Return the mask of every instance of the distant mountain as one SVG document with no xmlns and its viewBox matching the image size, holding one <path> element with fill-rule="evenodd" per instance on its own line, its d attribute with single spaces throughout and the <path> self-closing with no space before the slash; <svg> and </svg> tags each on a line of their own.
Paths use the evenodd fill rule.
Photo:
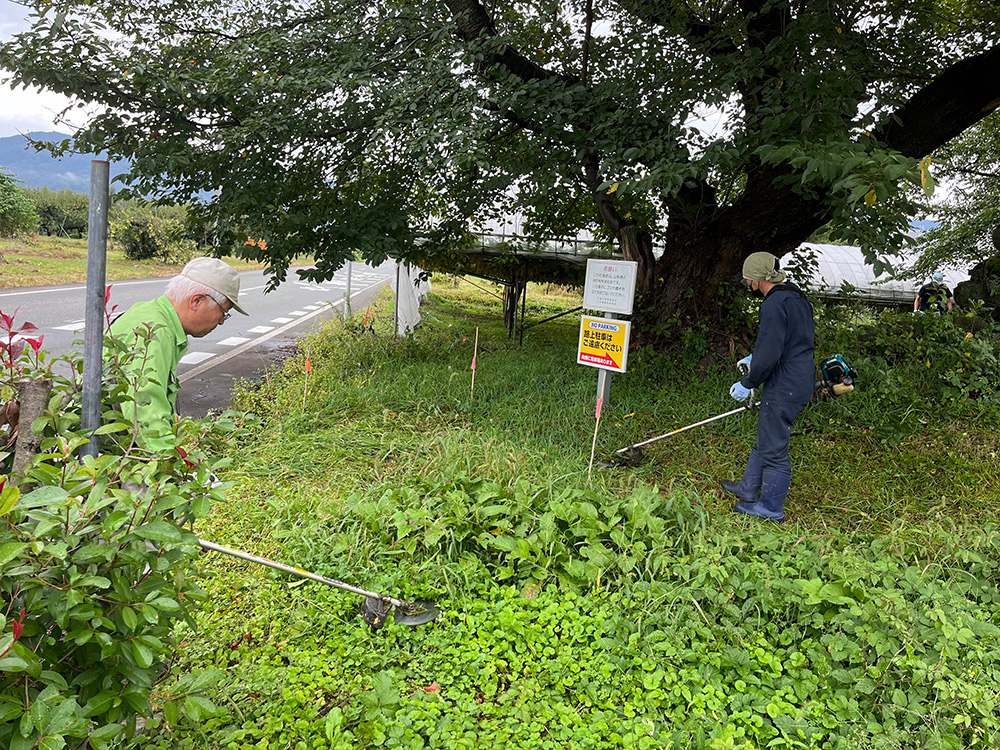
<svg viewBox="0 0 1000 750">
<path fill-rule="evenodd" d="M 17 177 L 27 188 L 48 188 L 54 191 L 67 189 L 82 193 L 89 193 L 91 162 L 94 158 L 104 158 L 81 154 L 71 155 L 56 159 L 46 152 L 37 152 L 28 146 L 25 136 L 18 135 L 0 138 L 0 166 Z M 71 136 L 56 132 L 33 132 L 29 135 L 35 140 L 59 142 Z M 112 162 L 110 166 L 110 178 L 128 171 L 128 162 Z"/>
</svg>

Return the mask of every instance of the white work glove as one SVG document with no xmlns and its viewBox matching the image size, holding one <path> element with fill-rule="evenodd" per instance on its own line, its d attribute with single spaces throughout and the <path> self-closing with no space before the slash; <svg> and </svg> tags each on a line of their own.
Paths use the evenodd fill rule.
<svg viewBox="0 0 1000 750">
<path fill-rule="evenodd" d="M 732 385 L 730 389 L 730 393 L 731 397 L 738 401 L 744 401 L 751 395 L 751 390 L 742 385 L 741 381 L 738 381 Z"/>
</svg>

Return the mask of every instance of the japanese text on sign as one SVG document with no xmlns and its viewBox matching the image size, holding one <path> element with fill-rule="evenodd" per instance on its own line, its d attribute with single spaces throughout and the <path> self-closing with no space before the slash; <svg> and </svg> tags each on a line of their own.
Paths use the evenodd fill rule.
<svg viewBox="0 0 1000 750">
<path fill-rule="evenodd" d="M 634 295 L 637 265 L 636 261 L 615 261 L 588 259 L 584 293 L 583 308 L 627 315 L 631 314 Z"/>
<path fill-rule="evenodd" d="M 612 319 L 582 316 L 577 363 L 617 372 L 625 372 L 626 368 L 630 327 L 630 322 Z"/>
</svg>

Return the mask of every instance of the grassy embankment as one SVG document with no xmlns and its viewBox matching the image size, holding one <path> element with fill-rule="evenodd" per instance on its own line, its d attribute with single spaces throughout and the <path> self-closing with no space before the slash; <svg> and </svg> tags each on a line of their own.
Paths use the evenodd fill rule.
<svg viewBox="0 0 1000 750">
<path fill-rule="evenodd" d="M 263 383 L 247 388 L 238 403 L 265 418 L 259 437 L 234 447 L 225 478 L 235 483 L 199 535 L 389 594 L 437 599 L 443 611 L 435 623 L 412 629 L 392 624 L 373 635 L 357 616 L 358 597 L 218 556 L 202 557 L 212 600 L 184 638 L 174 672 L 215 666 L 226 674 L 208 693 L 221 712 L 196 724 L 147 731 L 135 745 L 153 749 L 407 747 L 475 748 L 738 747 L 989 747 L 1000 741 L 996 716 L 1000 681 L 999 538 L 996 529 L 1000 473 L 997 398 L 965 381 L 965 360 L 988 359 L 997 342 L 941 324 L 935 335 L 955 350 L 927 366 L 912 324 L 901 317 L 819 311 L 821 353 L 839 349 L 862 370 L 858 393 L 809 407 L 791 444 L 795 475 L 784 527 L 735 517 L 717 479 L 738 476 L 754 438 L 754 416 L 742 415 L 656 444 L 642 467 L 587 470 L 593 426 L 596 371 L 574 364 L 576 316 L 531 329 L 522 349 L 505 340 L 494 298 L 438 279 L 416 336 L 392 340 L 390 301 L 368 330 L 363 312 L 347 325 L 334 322 Z M 618 447 L 731 408 L 732 358 L 708 358 L 698 367 L 674 353 L 636 352 L 627 375 L 616 379 L 598 439 L 599 458 Z M 531 288 L 535 320 L 578 304 L 574 295 Z M 477 325 L 479 344 L 474 394 L 469 370 Z M 168 678 L 159 698 L 171 697 Z"/>
<path fill-rule="evenodd" d="M 42 286 L 85 282 L 87 265 L 87 240 L 37 235 L 22 239 L 0 239 L 0 288 L 14 288 L 26 286 Z M 109 282 L 134 278 L 164 277 L 174 275 L 181 270 L 183 264 L 169 264 L 150 260 L 136 261 L 125 258 L 123 252 L 111 244 L 108 249 L 106 277 Z M 255 264 L 228 258 L 228 262 L 238 268 L 263 268 L 263 264 Z"/>
</svg>

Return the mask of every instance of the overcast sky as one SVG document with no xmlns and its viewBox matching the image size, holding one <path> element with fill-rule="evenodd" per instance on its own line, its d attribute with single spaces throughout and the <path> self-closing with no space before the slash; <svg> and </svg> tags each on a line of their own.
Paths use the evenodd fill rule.
<svg viewBox="0 0 1000 750">
<path fill-rule="evenodd" d="M 55 121 L 57 113 L 65 107 L 68 101 L 65 97 L 54 93 L 32 89 L 12 89 L 6 83 L 6 74 L 0 71 L 0 138 L 32 131 L 54 131 L 67 132 L 69 128 L 65 125 L 57 125 Z M 16 33 L 27 28 L 26 9 L 10 0 L 0 0 L 0 39 L 7 41 Z"/>
</svg>

